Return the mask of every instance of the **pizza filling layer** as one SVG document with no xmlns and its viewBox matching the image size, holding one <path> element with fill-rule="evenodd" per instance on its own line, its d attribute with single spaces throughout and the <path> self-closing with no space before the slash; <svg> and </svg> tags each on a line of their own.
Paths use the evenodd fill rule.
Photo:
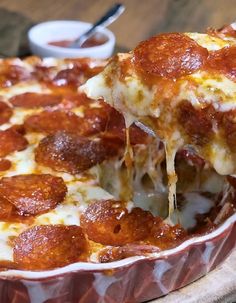
<svg viewBox="0 0 236 303">
<path fill-rule="evenodd" d="M 102 73 L 88 80 L 82 89 L 91 98 L 102 98 L 108 103 L 124 114 L 127 126 L 136 121 L 142 123 L 154 131 L 163 143 L 165 148 L 166 168 L 168 176 L 169 198 L 169 210 L 168 221 L 176 222 L 173 215 L 177 208 L 176 189 L 177 175 L 175 169 L 175 160 L 177 152 L 183 149 L 191 151 L 203 159 L 220 175 L 232 175 L 236 173 L 235 126 L 236 72 L 236 48 L 235 31 L 233 25 L 217 31 L 210 30 L 207 34 L 189 33 L 174 33 L 162 34 L 140 43 L 133 51 L 127 54 L 118 54 L 111 60 Z"/>
<path fill-rule="evenodd" d="M 94 98 L 90 99 L 83 93 L 77 91 L 78 86 L 102 70 L 106 62 L 85 59 L 57 60 L 49 59 L 43 60 L 33 57 L 23 61 L 16 59 L 0 61 L 0 243 L 0 265 L 2 269 L 46 270 L 64 266 L 76 262 L 108 262 L 136 255 L 144 255 L 173 247 L 195 234 L 209 232 L 234 212 L 236 179 L 223 177 L 216 173 L 209 163 L 188 149 L 182 149 L 181 143 L 175 150 L 163 140 L 148 135 L 131 122 L 133 117 L 121 114 L 105 103 Z M 164 220 L 170 212 L 168 205 L 168 176 L 178 177 L 176 190 L 177 210 L 171 210 L 173 218 L 176 217 L 177 224 L 169 225 Z M 127 96 L 148 102 L 154 97 L 154 90 L 145 89 L 138 77 L 136 82 L 130 78 Z M 198 54 L 198 65 L 186 65 L 192 71 L 198 70 L 205 61 L 206 53 L 194 42 L 188 45 L 189 38 L 181 36 L 183 47 Z M 179 117 L 185 122 L 185 106 L 183 102 Z M 177 131 L 171 138 L 177 142 L 181 131 Z M 117 86 L 115 92 L 116 96 L 120 97 L 121 87 Z M 126 84 L 123 80 L 121 88 L 125 91 Z M 182 74 L 186 67 L 184 64 L 179 72 Z M 184 71 L 184 76 L 191 76 L 188 72 Z"/>
</svg>

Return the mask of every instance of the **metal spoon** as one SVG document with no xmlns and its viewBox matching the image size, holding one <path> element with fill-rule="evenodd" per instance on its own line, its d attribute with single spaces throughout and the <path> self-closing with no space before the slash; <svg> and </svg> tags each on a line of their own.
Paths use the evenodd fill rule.
<svg viewBox="0 0 236 303">
<path fill-rule="evenodd" d="M 90 29 L 75 40 L 67 47 L 72 48 L 80 48 L 85 41 L 89 38 L 97 31 L 98 27 L 105 27 L 109 25 L 113 22 L 122 14 L 125 9 L 125 6 L 122 4 L 117 3 L 108 10 Z"/>
</svg>

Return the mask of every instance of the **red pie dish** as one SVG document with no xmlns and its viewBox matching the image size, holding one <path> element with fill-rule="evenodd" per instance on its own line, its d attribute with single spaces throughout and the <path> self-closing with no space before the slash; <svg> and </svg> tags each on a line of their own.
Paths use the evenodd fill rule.
<svg viewBox="0 0 236 303">
<path fill-rule="evenodd" d="M 206 274 L 224 261 L 235 246 L 236 216 L 234 215 L 219 228 L 210 234 L 200 237 L 196 237 L 186 241 L 176 248 L 163 252 L 144 257 L 132 257 L 122 260 L 106 264 L 77 263 L 62 268 L 44 272 L 34 272 L 18 271 L 12 270 L 1 273 L 1 301 L 6 302 L 94 302 L 144 302 L 165 295 L 174 290 L 184 286 L 196 280 Z"/>
</svg>

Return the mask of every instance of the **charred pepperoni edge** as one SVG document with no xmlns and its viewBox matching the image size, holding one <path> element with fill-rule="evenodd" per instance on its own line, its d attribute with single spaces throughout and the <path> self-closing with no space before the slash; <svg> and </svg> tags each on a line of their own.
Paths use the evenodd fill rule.
<svg viewBox="0 0 236 303">
<path fill-rule="evenodd" d="M 0 157 L 3 157 L 15 151 L 21 151 L 25 149 L 28 145 L 28 141 L 19 133 L 11 129 L 7 129 L 9 130 L 1 131 L 0 132 Z"/>
<path fill-rule="evenodd" d="M 232 46 L 225 47 L 220 49 L 221 50 L 213 51 L 209 52 L 209 56 L 204 69 L 214 72 L 218 73 L 223 74 L 230 79 L 234 81 L 236 81 L 236 46 L 232 44 Z"/>
<path fill-rule="evenodd" d="M 110 155 L 110 151 L 107 151 L 106 148 L 112 146 L 110 145 L 106 146 L 106 145 L 102 139 L 91 140 L 85 137 L 81 137 L 77 135 L 71 133 L 65 132 L 57 132 L 56 134 L 47 136 L 47 137 L 42 139 L 39 144 L 35 151 L 35 158 L 36 162 L 42 165 L 47 166 L 57 171 L 68 172 L 74 174 L 79 173 L 88 169 L 104 160 Z"/>
<path fill-rule="evenodd" d="M 57 95 L 51 94 L 35 93 L 31 92 L 27 92 L 22 94 L 16 95 L 10 98 L 9 101 L 14 107 L 20 107 L 29 108 L 42 107 L 53 106 L 57 105 L 62 101 L 62 97 Z"/>
<path fill-rule="evenodd" d="M 10 119 L 13 113 L 12 109 L 4 102 L 0 101 L 0 125 L 1 125 L 8 122 Z"/>
<path fill-rule="evenodd" d="M 24 216 L 23 214 L 20 214 L 15 206 L 7 200 L 0 196 L 0 220 L 4 222 L 16 222 L 28 224 L 32 224 L 34 220 L 34 218 L 28 215 Z M 11 244 L 9 239 L 8 238 L 9 245 Z"/>
<path fill-rule="evenodd" d="M 163 34 L 153 37 L 148 40 L 142 42 L 134 49 L 133 56 L 133 61 L 137 70 L 147 76 L 152 76 L 169 78 L 174 79 L 182 76 L 191 74 L 202 67 L 207 59 L 208 55 L 208 51 L 192 39 L 184 34 L 178 33 L 169 33 L 167 34 Z"/>
<path fill-rule="evenodd" d="M 186 231 L 178 225 L 172 226 L 167 224 L 159 217 L 155 217 L 153 223 L 154 223 L 151 229 L 146 238 L 139 243 L 129 243 L 122 246 L 118 246 L 110 248 L 106 248 L 100 251 L 99 256 L 99 261 L 103 263 L 114 261 L 122 259 L 133 256 L 144 255 L 175 247 L 188 237 L 188 235 Z"/>
<path fill-rule="evenodd" d="M 14 261 L 21 269 L 34 270 L 40 270 L 53 269 L 57 267 L 61 267 L 79 261 L 86 261 L 88 256 L 88 244 L 82 229 L 80 226 L 73 225 L 69 226 L 61 225 L 42 225 L 40 226 L 34 226 L 21 233 L 14 241 L 13 256 Z"/>
<path fill-rule="evenodd" d="M 48 174 L 40 175 L 30 174 L 28 175 L 18 175 L 10 177 L 5 177 L 0 180 L 0 198 L 6 199 L 10 203 L 15 206 L 21 216 L 25 214 L 34 215 L 41 214 L 54 208 L 60 203 L 64 200 L 67 190 L 67 188 L 62 178 L 53 176 Z"/>
<path fill-rule="evenodd" d="M 188 235 L 186 231 L 179 225 L 178 224 L 173 226 L 171 226 L 167 224 L 159 217 L 155 217 L 154 223 L 148 237 L 147 242 L 148 243 L 157 246 L 161 250 L 172 248 L 176 246 L 181 243 L 184 239 L 186 239 Z"/>
<path fill-rule="evenodd" d="M 95 201 L 86 208 L 85 212 L 81 215 L 80 222 L 81 226 L 85 231 L 90 240 L 106 245 L 122 245 L 145 239 L 148 235 L 153 224 L 153 217 L 151 213 L 135 207 L 129 213 L 124 202 L 112 200 L 101 200 L 99 201 Z"/>
</svg>

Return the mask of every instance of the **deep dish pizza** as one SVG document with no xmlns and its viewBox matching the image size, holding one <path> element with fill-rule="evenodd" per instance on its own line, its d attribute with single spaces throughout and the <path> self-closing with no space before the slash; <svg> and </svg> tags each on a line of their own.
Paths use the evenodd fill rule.
<svg viewBox="0 0 236 303">
<path fill-rule="evenodd" d="M 234 212 L 236 182 L 234 178 L 222 176 L 204 153 L 199 155 L 187 148 L 185 143 L 192 138 L 188 133 L 183 138 L 183 144 L 176 149 L 175 169 L 178 179 L 176 192 L 178 209 L 177 224 L 169 225 L 165 220 L 168 216 L 168 177 L 171 171 L 167 164 L 171 155 L 165 152 L 173 147 L 166 145 L 164 128 L 159 135 L 161 139 L 147 134 L 133 123 L 129 123 L 128 128 L 122 115 L 98 97 L 102 96 L 113 105 L 126 104 L 129 113 L 128 103 L 141 101 L 133 109 L 137 116 L 142 116 L 144 100 L 151 112 L 160 115 L 161 107 L 154 109 L 150 107 L 150 90 L 153 91 L 151 79 L 143 77 L 142 49 L 143 43 L 135 50 L 135 60 L 142 63 L 137 71 L 141 78 L 134 81 L 131 73 L 128 87 L 126 73 L 136 71 L 126 62 L 133 62 L 133 54 L 119 55 L 112 60 L 102 73 L 107 62 L 87 59 L 56 60 L 31 57 L 24 60 L 14 59 L 0 61 L 0 265 L 2 269 L 45 270 L 52 269 L 77 262 L 108 262 L 136 255 L 144 255 L 174 247 L 193 235 L 209 232 L 221 223 Z M 175 34 L 186 51 L 190 50 L 190 59 L 197 56 L 197 63 L 180 69 L 180 76 L 189 77 L 193 76 L 188 70 L 199 72 L 202 62 L 208 54 L 206 49 L 189 37 L 181 34 Z M 173 72 L 166 67 L 170 75 L 160 74 L 163 79 L 162 94 L 172 94 L 175 90 L 174 86 L 180 79 L 173 80 Z M 89 80 L 90 95 L 97 95 L 90 99 L 78 88 L 90 78 L 100 72 L 99 77 Z M 188 111 L 188 105 L 195 115 L 195 107 L 185 100 L 179 108 Z M 193 130 L 190 118 L 185 126 L 187 133 Z M 222 42 L 222 38 L 210 36 L 198 36 L 203 38 L 211 39 Z M 169 39 L 161 36 L 150 41 L 161 39 L 168 44 Z M 207 134 L 207 128 L 202 126 L 196 129 Z M 171 129 L 169 123 L 166 127 L 166 135 Z M 229 44 L 233 43 L 233 38 L 227 37 Z M 121 95 L 128 93 L 125 99 L 119 99 Z M 226 75 L 224 81 L 233 83 Z M 177 51 L 175 55 L 177 59 L 182 56 Z M 199 149 L 205 151 L 203 143 Z M 183 78 L 183 85 L 189 83 Z M 160 72 L 155 68 L 152 73 Z M 140 99 L 131 99 L 132 95 Z M 204 143 L 206 138 L 201 136 Z"/>
<path fill-rule="evenodd" d="M 135 206 L 131 200 L 131 178 L 125 168 L 125 124 L 122 115 L 103 102 L 89 99 L 83 94 L 77 92 L 78 87 L 90 77 L 102 70 L 106 62 L 86 59 L 72 60 L 56 60 L 31 57 L 23 61 L 16 59 L 2 60 L 0 75 L 0 176 L 0 263 L 2 269 L 12 268 L 31 270 L 39 270 L 52 269 L 79 261 L 88 262 L 106 262 L 113 259 L 160 249 L 145 244 L 155 240 L 155 228 L 165 229 L 164 236 L 168 238 L 163 247 L 176 245 L 177 239 L 186 236 L 184 231 L 179 226 L 169 229 L 159 217 L 155 217 L 150 212 Z M 145 164 L 148 160 L 146 144 L 154 144 L 153 140 L 133 124 L 130 130 L 130 141 L 140 160 Z M 113 168 L 120 177 L 110 176 Z M 149 232 L 154 228 L 152 241 Z M 162 155 L 161 149 L 158 154 Z"/>
<path fill-rule="evenodd" d="M 112 58 L 103 72 L 99 75 L 89 80 L 83 89 L 89 97 L 96 98 L 102 97 L 107 102 L 125 115 L 127 127 L 136 120 L 152 129 L 164 144 L 169 182 L 169 213 L 170 217 L 176 207 L 176 184 L 178 177 L 175 170 L 175 161 L 177 152 L 184 149 L 202 159 L 220 175 L 234 175 L 236 171 L 236 126 L 235 122 L 236 78 L 236 25 L 232 24 L 219 30 L 209 29 L 206 34 L 192 33 L 172 33 L 162 34 L 140 43 L 132 52 L 125 54 L 119 54 Z"/>
</svg>

